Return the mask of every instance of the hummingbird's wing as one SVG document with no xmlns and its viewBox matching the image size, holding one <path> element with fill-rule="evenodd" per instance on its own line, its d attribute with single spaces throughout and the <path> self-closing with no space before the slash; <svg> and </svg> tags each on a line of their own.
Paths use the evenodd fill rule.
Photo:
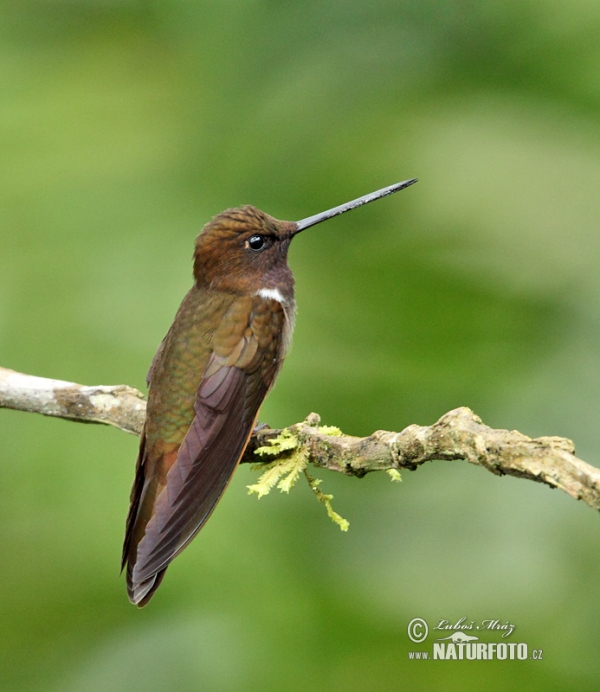
<svg viewBox="0 0 600 692">
<path fill-rule="evenodd" d="M 247 299 L 246 320 L 222 323 L 214 335 L 212 353 L 197 390 L 194 405 L 194 417 L 180 446 L 173 449 L 166 446 L 161 459 L 149 465 L 143 437 L 141 444 L 123 557 L 126 564 L 129 598 L 140 606 L 146 604 L 158 586 L 169 563 L 187 544 L 206 522 L 226 487 L 244 451 L 253 428 L 259 408 L 281 365 L 288 336 L 288 323 L 283 307 L 279 302 L 255 296 Z"/>
</svg>

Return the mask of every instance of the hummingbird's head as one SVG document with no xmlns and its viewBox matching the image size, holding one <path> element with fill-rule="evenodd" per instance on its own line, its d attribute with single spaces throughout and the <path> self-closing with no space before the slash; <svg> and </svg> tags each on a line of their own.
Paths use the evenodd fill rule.
<svg viewBox="0 0 600 692">
<path fill-rule="evenodd" d="M 417 179 L 410 179 L 376 191 L 344 204 L 295 222 L 280 221 L 249 205 L 224 211 L 207 224 L 197 238 L 194 259 L 194 276 L 199 286 L 247 294 L 270 288 L 277 288 L 291 295 L 293 286 L 293 277 L 287 263 L 287 253 L 292 237 L 299 232 L 333 217 L 403 189 L 415 183 Z"/>
<path fill-rule="evenodd" d="M 197 284 L 201 286 L 244 293 L 254 292 L 272 284 L 274 288 L 281 282 L 292 279 L 287 263 L 287 253 L 292 237 L 297 230 L 297 224 L 293 222 L 279 221 L 251 205 L 230 209 L 219 214 L 203 228 L 196 241 L 194 257 L 194 276 Z"/>
</svg>

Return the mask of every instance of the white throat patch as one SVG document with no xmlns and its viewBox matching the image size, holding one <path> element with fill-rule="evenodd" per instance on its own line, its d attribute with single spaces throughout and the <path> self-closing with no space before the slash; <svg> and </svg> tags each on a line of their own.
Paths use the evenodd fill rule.
<svg viewBox="0 0 600 692">
<path fill-rule="evenodd" d="M 263 288 L 258 291 L 256 295 L 266 299 L 274 300 L 284 305 L 285 300 L 278 288 Z"/>
</svg>

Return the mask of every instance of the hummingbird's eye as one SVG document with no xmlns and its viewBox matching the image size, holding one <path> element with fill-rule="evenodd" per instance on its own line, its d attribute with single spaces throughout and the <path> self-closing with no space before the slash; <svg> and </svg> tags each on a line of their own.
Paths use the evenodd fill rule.
<svg viewBox="0 0 600 692">
<path fill-rule="evenodd" d="M 246 242 L 246 247 L 247 247 L 256 252 L 263 250 L 266 245 L 266 239 L 261 235 L 252 235 Z"/>
</svg>

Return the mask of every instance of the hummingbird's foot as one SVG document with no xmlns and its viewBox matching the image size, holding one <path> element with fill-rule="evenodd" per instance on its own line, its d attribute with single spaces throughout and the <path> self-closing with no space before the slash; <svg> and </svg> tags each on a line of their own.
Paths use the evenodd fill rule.
<svg viewBox="0 0 600 692">
<path fill-rule="evenodd" d="M 260 431 L 270 427 L 268 424 L 264 423 L 257 422 L 253 430 L 253 433 L 261 432 Z"/>
</svg>

